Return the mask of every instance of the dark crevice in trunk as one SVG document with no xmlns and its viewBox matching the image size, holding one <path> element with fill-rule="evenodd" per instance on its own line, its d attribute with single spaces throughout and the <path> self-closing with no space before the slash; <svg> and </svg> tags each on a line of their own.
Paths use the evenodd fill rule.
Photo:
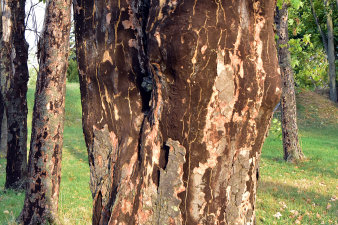
<svg viewBox="0 0 338 225">
<path fill-rule="evenodd" d="M 141 48 L 142 48 L 145 55 L 140 59 L 144 61 L 139 63 L 144 66 L 142 66 L 142 75 L 137 77 L 137 81 L 142 99 L 142 112 L 146 112 L 150 110 L 150 106 L 149 103 L 151 99 L 151 95 L 153 88 L 153 81 L 151 72 L 149 70 L 148 64 L 149 60 L 148 53 L 148 43 L 146 29 L 148 20 L 150 0 L 144 0 L 140 3 L 140 7 L 138 13 L 141 20 L 141 28 L 142 36 L 141 40 L 142 44 Z"/>
</svg>

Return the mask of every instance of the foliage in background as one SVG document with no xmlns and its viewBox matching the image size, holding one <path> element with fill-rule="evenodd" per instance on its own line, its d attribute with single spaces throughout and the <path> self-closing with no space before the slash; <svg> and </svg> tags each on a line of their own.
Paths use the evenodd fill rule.
<svg viewBox="0 0 338 225">
<path fill-rule="evenodd" d="M 290 42 L 291 62 L 295 75 L 296 86 L 309 89 L 324 88 L 328 87 L 328 64 L 327 57 L 325 52 L 320 34 L 317 29 L 315 21 L 312 12 L 309 0 L 278 0 L 277 5 L 280 9 L 283 2 L 285 1 L 289 3 L 289 32 Z M 327 33 L 325 10 L 323 0 L 313 0 L 319 22 L 324 33 Z M 333 24 L 338 25 L 338 10 L 335 1 L 331 0 L 329 5 L 334 9 L 333 16 Z M 338 41 L 338 36 L 335 34 L 335 41 L 336 51 L 337 53 Z M 335 26 L 334 30 L 337 35 L 338 32 L 338 28 Z"/>
<path fill-rule="evenodd" d="M 77 65 L 76 52 L 75 42 L 74 27 L 72 23 L 72 28 L 70 36 L 70 44 L 69 59 L 69 63 L 67 71 L 67 81 L 70 82 L 79 82 L 78 63 Z"/>
</svg>

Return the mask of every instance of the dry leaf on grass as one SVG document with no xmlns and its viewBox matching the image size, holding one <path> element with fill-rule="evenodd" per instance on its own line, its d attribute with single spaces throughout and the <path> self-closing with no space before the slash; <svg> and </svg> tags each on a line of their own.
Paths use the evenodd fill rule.
<svg viewBox="0 0 338 225">
<path fill-rule="evenodd" d="M 278 218 L 282 217 L 282 214 L 279 212 L 278 212 L 272 216 L 276 217 L 274 218 L 280 219 Z"/>
</svg>

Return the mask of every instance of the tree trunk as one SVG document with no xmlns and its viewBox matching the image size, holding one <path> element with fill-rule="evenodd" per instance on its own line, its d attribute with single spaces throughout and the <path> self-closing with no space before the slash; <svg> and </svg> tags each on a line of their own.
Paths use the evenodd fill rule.
<svg viewBox="0 0 338 225">
<path fill-rule="evenodd" d="M 28 55 L 28 45 L 25 39 L 25 0 L 16 1 L 8 0 L 3 0 L 3 35 L 1 52 L 2 62 L 2 80 L 1 84 L 7 117 L 7 155 L 6 178 L 5 188 L 10 188 L 19 189 L 24 188 L 26 174 L 27 160 L 27 106 L 26 98 L 28 77 L 29 78 L 27 63 Z"/>
<path fill-rule="evenodd" d="M 74 5 L 76 38 L 80 77 L 84 132 L 88 150 L 91 175 L 91 189 L 94 200 L 93 215 L 93 224 L 254 224 L 254 216 L 257 181 L 256 173 L 261 150 L 273 108 L 279 100 L 279 78 L 273 28 L 274 0 L 250 1 L 246 0 L 232 1 L 155 1 L 151 0 L 91 1 L 76 0 Z"/>
<path fill-rule="evenodd" d="M 2 112 L 2 114 L 0 110 L 0 120 L 1 122 L 2 120 L 0 135 L 0 158 L 5 158 L 7 154 L 7 117 L 4 111 L 4 109 L 3 104 L 2 106 L 0 101 L 0 109 Z M 3 95 L 0 95 L 0 99 L 2 96 Z"/>
<path fill-rule="evenodd" d="M 7 148 L 4 146 L 7 146 L 7 139 L 5 140 L 3 139 L 4 133 L 5 131 L 7 134 L 7 123 L 5 128 L 4 125 L 3 119 L 5 114 L 4 111 L 5 110 L 4 103 L 3 93 L 2 86 L 3 88 L 2 83 L 3 78 L 2 75 L 2 65 L 1 60 L 2 62 L 1 52 L 0 54 L 0 158 L 2 157 L 6 157 L 7 152 Z M 3 35 L 2 28 L 2 9 L 1 4 L 2 6 L 2 0 L 0 0 L 0 51 L 2 51 L 2 33 Z"/>
<path fill-rule="evenodd" d="M 327 53 L 329 65 L 329 78 L 330 96 L 330 100 L 334 102 L 337 102 L 337 89 L 335 65 L 335 56 L 334 37 L 333 32 L 334 28 L 333 27 L 332 16 L 333 12 L 332 8 L 330 8 L 328 0 L 324 0 L 324 3 L 326 7 L 327 27 L 328 36 L 327 34 L 328 39 L 327 44 L 328 42 Z"/>
<path fill-rule="evenodd" d="M 284 2 L 281 10 L 277 10 L 277 31 L 279 38 L 277 42 L 278 48 L 279 63 L 281 72 L 282 88 L 281 103 L 282 109 L 281 107 L 282 127 L 283 144 L 284 154 L 284 158 L 286 161 L 293 162 L 303 159 L 304 155 L 300 147 L 298 137 L 298 130 L 297 121 L 296 104 L 294 78 L 293 71 L 291 65 L 291 56 L 289 51 L 289 47 L 288 24 L 288 8 L 287 3 Z"/>
<path fill-rule="evenodd" d="M 66 74 L 68 64 L 68 60 L 70 25 L 70 14 L 71 0 L 51 0 L 47 2 L 44 26 L 44 30 L 41 38 L 39 42 L 39 57 L 40 61 L 39 70 L 36 87 L 35 100 L 33 115 L 31 143 L 29 158 L 29 181 L 27 187 L 24 207 L 19 220 L 21 224 L 52 224 L 57 223 L 57 217 L 60 179 L 61 173 L 61 158 L 63 139 Z"/>
</svg>

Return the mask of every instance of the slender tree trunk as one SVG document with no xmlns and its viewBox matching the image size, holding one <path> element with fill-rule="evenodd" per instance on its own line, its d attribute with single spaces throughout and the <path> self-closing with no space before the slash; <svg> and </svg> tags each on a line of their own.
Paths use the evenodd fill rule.
<svg viewBox="0 0 338 225">
<path fill-rule="evenodd" d="M 334 102 L 337 102 L 337 85 L 336 81 L 335 60 L 335 56 L 334 39 L 333 30 L 334 30 L 333 26 L 332 17 L 333 10 L 329 7 L 329 1 L 325 0 L 324 1 L 324 6 L 326 7 L 325 12 L 327 19 L 327 33 L 328 31 L 327 37 L 321 29 L 315 10 L 312 0 L 310 0 L 311 7 L 312 11 L 317 27 L 318 31 L 320 32 L 325 52 L 326 52 L 329 64 L 329 78 L 330 96 L 330 100 Z M 338 2 L 337 0 L 336 3 Z"/>
<path fill-rule="evenodd" d="M 330 100 L 334 102 L 337 102 L 337 90 L 336 75 L 335 66 L 336 68 L 335 61 L 335 56 L 334 37 L 333 32 L 334 28 L 333 27 L 332 16 L 333 12 L 332 8 L 330 8 L 328 0 L 324 0 L 324 3 L 326 7 L 327 25 L 327 30 L 328 34 L 327 37 L 328 37 L 327 41 L 328 45 L 327 49 L 327 53 L 329 64 L 329 78 L 330 96 Z"/>
<path fill-rule="evenodd" d="M 282 110 L 281 109 L 282 115 L 282 130 L 283 140 L 284 158 L 286 161 L 293 162 L 300 160 L 304 158 L 304 154 L 303 154 L 299 144 L 296 105 L 294 78 L 293 71 L 291 65 L 291 56 L 289 51 L 289 47 L 288 24 L 288 8 L 287 3 L 284 2 L 281 10 L 277 10 L 278 19 L 277 24 L 277 30 L 279 38 L 277 42 L 278 48 L 279 63 L 281 72 L 282 88 L 281 102 Z"/>
<path fill-rule="evenodd" d="M 91 175 L 91 189 L 94 200 L 93 215 L 93 224 L 254 224 L 258 161 L 273 108 L 279 100 L 279 78 L 273 28 L 274 0 L 250 1 L 246 0 L 230 1 L 182 1 L 127 0 L 115 1 L 88 1 L 76 0 L 74 5 L 76 35 L 83 111 L 83 127 L 88 150 Z"/>
<path fill-rule="evenodd" d="M 29 161 L 29 178 L 23 210 L 19 219 L 20 224 L 53 224 L 58 222 L 57 217 L 59 193 L 59 189 L 61 174 L 61 158 L 63 139 L 66 74 L 68 63 L 69 40 L 70 30 L 70 14 L 71 0 L 50 0 L 47 2 L 43 34 L 39 43 L 39 50 L 40 68 L 37 80 L 35 98 L 32 127 L 32 131 Z"/>
<path fill-rule="evenodd" d="M 3 0 L 3 33 L 1 57 L 2 57 L 2 83 L 3 95 L 7 117 L 7 155 L 6 178 L 5 188 L 23 189 L 26 175 L 27 161 L 27 104 L 26 99 L 28 76 L 29 78 L 27 65 L 28 53 L 28 45 L 25 39 L 25 0 L 16 1 L 10 0 Z"/>
</svg>

